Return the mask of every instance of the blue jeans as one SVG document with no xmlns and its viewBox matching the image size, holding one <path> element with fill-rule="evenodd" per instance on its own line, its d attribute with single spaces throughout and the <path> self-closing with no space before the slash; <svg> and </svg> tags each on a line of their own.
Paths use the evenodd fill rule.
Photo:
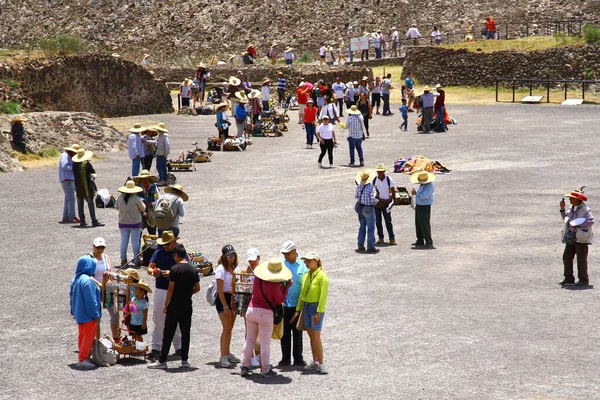
<svg viewBox="0 0 600 400">
<path fill-rule="evenodd" d="M 63 220 L 67 220 L 72 221 L 75 217 L 75 205 L 76 201 L 75 196 L 75 184 L 73 180 L 66 180 L 61 182 L 62 187 L 64 192 Z"/>
<path fill-rule="evenodd" d="M 157 156 L 156 159 L 156 166 L 159 176 L 159 181 L 164 182 L 168 181 L 167 180 L 167 161 L 166 157 L 162 156 Z"/>
<path fill-rule="evenodd" d="M 286 65 L 291 65 L 293 64 L 293 60 L 291 59 L 286 59 L 285 62 Z"/>
<path fill-rule="evenodd" d="M 375 245 L 375 210 L 374 206 L 366 206 L 362 205 L 359 217 L 360 224 L 358 236 L 358 248 L 364 248 L 365 235 L 367 239 L 367 249 L 373 249 Z"/>
<path fill-rule="evenodd" d="M 121 241 L 120 242 L 120 254 L 121 260 L 128 260 L 127 257 L 128 244 L 130 240 L 131 242 L 133 253 L 135 257 L 134 262 L 140 262 L 138 255 L 140 252 L 141 228 L 119 228 Z"/>
<path fill-rule="evenodd" d="M 133 159 L 132 160 L 132 177 L 138 176 L 140 171 L 141 162 L 141 158 L 135 158 Z"/>
<path fill-rule="evenodd" d="M 382 55 L 381 48 L 375 48 L 375 50 L 376 58 L 378 59 L 382 58 Z"/>
<path fill-rule="evenodd" d="M 408 117 L 406 116 L 402 116 L 403 120 L 403 121 L 400 127 L 402 129 L 407 129 L 408 121 Z"/>
<path fill-rule="evenodd" d="M 312 123 L 304 123 L 305 127 L 307 142 L 306 144 L 313 146 L 313 140 L 316 135 L 316 126 Z"/>
<path fill-rule="evenodd" d="M 350 137 L 348 137 L 350 156 L 350 164 L 354 164 L 355 162 L 355 148 L 358 153 L 359 162 L 362 164 L 364 161 L 362 147 L 362 139 L 358 139 Z"/>
<path fill-rule="evenodd" d="M 437 110 L 436 128 L 435 130 L 439 132 L 445 132 L 445 126 L 446 128 L 444 117 L 444 111 L 445 107 L 443 106 L 438 106 Z"/>
<path fill-rule="evenodd" d="M 343 107 L 344 103 L 343 96 L 342 98 L 338 98 L 338 104 L 339 112 L 339 116 L 341 117 L 345 116 L 343 114 Z"/>
<path fill-rule="evenodd" d="M 388 93 L 382 93 L 381 95 L 383 102 L 383 113 L 384 115 L 389 114 L 391 113 L 390 106 L 390 94 Z"/>
<path fill-rule="evenodd" d="M 266 112 L 270 111 L 269 110 L 269 102 L 264 100 L 262 102 L 263 111 Z"/>
</svg>

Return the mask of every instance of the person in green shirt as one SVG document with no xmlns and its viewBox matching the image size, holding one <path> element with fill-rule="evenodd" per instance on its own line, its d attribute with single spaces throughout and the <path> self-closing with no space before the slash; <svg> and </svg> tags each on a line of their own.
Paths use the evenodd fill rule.
<svg viewBox="0 0 600 400">
<path fill-rule="evenodd" d="M 304 369 L 317 370 L 322 374 L 328 373 L 323 361 L 323 347 L 321 337 L 321 330 L 323 322 L 328 293 L 329 280 L 327 274 L 323 271 L 321 259 L 316 252 L 309 252 L 302 258 L 310 272 L 305 274 L 302 280 L 302 286 L 295 313 L 291 321 L 292 324 L 299 316 L 302 310 L 302 318 L 299 323 L 303 325 L 309 335 L 314 361 Z"/>
</svg>

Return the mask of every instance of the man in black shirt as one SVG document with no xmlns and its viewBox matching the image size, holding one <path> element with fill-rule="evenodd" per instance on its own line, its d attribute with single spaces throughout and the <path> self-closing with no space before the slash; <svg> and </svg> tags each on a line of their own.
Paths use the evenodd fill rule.
<svg viewBox="0 0 600 400">
<path fill-rule="evenodd" d="M 192 296 L 200 291 L 199 276 L 196 268 L 186 261 L 186 251 L 183 245 L 177 244 L 173 251 L 173 255 L 177 264 L 171 267 L 169 275 L 169 285 L 166 300 L 163 309 L 166 316 L 161 353 L 158 360 L 148 366 L 149 368 L 166 369 L 168 352 L 178 324 L 181 331 L 181 368 L 189 367 L 188 357 L 190 341 L 190 333 L 192 313 Z"/>
</svg>

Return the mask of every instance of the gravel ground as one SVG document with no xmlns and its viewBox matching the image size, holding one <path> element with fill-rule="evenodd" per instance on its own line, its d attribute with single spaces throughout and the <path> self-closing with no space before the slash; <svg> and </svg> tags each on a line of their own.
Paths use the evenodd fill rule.
<svg viewBox="0 0 600 400">
<path fill-rule="evenodd" d="M 556 284 L 562 277 L 559 202 L 564 192 L 587 183 L 592 211 L 597 200 L 599 167 L 594 165 L 600 138 L 591 134 L 599 113 L 592 107 L 498 105 L 450 107 L 450 114 L 460 122 L 444 134 L 416 135 L 411 113 L 411 133 L 399 132 L 399 115 L 372 119 L 372 137 L 364 145 L 367 165 L 372 166 L 381 161 L 391 166 L 398 156 L 422 154 L 446 164 L 454 172 L 438 178 L 432 216 L 433 236 L 437 251 L 414 251 L 414 212 L 406 206 L 392 210 L 398 247 L 383 247 L 378 255 L 355 254 L 358 224 L 353 209 L 354 177 L 358 170 L 339 166 L 349 161 L 345 136 L 335 152 L 335 170 L 317 168 L 318 150 L 304 150 L 304 133 L 295 123 L 283 138 L 256 138 L 246 152 L 215 153 L 212 163 L 200 164 L 197 171 L 176 174 L 190 196 L 180 233 L 188 250 L 203 251 L 215 262 L 222 245 L 230 242 L 242 253 L 256 245 L 265 259 L 276 255 L 282 242 L 293 238 L 302 254 L 312 249 L 320 253 L 331 284 L 323 335 L 328 377 L 297 370 L 283 371 L 279 378 L 240 379 L 239 370 L 217 368 L 220 326 L 215 310 L 203 300 L 209 278 L 202 280 L 202 291 L 195 298 L 189 370 L 149 371 L 141 359 L 87 372 L 72 369 L 76 360 L 77 328 L 69 313 L 68 290 L 78 256 L 89 251 L 93 239 L 100 235 L 107 239 L 109 255 L 118 262 L 117 211 L 100 209 L 97 214 L 107 227 L 82 229 L 56 224 L 62 214 L 62 192 L 54 169 L 0 175 L 0 185 L 5 188 L 0 210 L 5 237 L 0 244 L 0 350 L 0 398 L 106 398 L 139 395 L 150 398 L 205 397 L 260 395 L 265 398 L 328 398 L 485 399 L 598 398 L 600 361 L 594 355 L 600 344 L 599 300 L 594 290 L 566 290 Z M 168 123 L 175 152 L 189 149 L 195 140 L 203 144 L 214 131 L 214 117 L 142 116 Z M 125 151 L 95 162 L 99 186 L 115 193 L 131 169 Z M 241 357 L 244 333 L 239 319 L 232 340 L 232 351 Z M 589 258 L 591 283 L 596 283 L 598 254 L 592 246 Z M 272 364 L 280 360 L 279 343 L 272 343 Z M 407 176 L 390 173 L 397 184 L 409 185 Z M 305 357 L 310 360 L 310 344 L 305 334 Z"/>
</svg>

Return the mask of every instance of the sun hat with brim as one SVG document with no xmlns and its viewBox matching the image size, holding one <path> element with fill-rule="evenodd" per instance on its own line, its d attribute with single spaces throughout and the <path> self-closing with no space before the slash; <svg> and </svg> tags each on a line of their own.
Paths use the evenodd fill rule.
<svg viewBox="0 0 600 400">
<path fill-rule="evenodd" d="M 423 90 L 424 92 L 428 92 L 432 89 L 428 86 L 425 86 Z"/>
<path fill-rule="evenodd" d="M 443 89 L 443 86 L 439 84 L 436 84 L 435 88 L 436 90 L 441 89 Z"/>
<path fill-rule="evenodd" d="M 140 281 L 140 277 L 139 273 L 136 269 L 132 268 L 129 268 L 122 271 L 123 276 L 124 275 L 132 278 L 136 280 L 136 281 Z"/>
<path fill-rule="evenodd" d="M 320 261 L 320 257 L 316 252 L 312 251 L 305 254 L 305 255 L 300 258 L 303 260 L 315 260 Z"/>
<path fill-rule="evenodd" d="M 158 182 L 158 178 L 150 173 L 147 169 L 143 169 L 138 176 L 136 176 L 132 178 L 134 182 L 139 183 L 143 180 L 148 180 L 152 183 L 154 183 Z"/>
<path fill-rule="evenodd" d="M 239 86 L 241 84 L 241 80 L 239 78 L 232 76 L 231 75 L 228 81 L 229 85 L 235 86 Z"/>
<path fill-rule="evenodd" d="M 351 109 L 347 109 L 347 114 L 352 115 L 357 115 L 361 114 L 361 111 L 357 109 L 358 108 L 354 105 L 349 108 Z"/>
<path fill-rule="evenodd" d="M 272 81 L 268 78 L 264 78 L 262 84 L 269 83 Z"/>
<path fill-rule="evenodd" d="M 145 128 L 144 133 L 147 135 L 153 136 L 157 136 L 158 135 L 158 131 L 155 126 L 148 126 L 146 127 Z"/>
<path fill-rule="evenodd" d="M 134 283 L 133 286 L 142 289 L 147 292 L 152 293 L 152 291 L 147 282 L 143 280 L 139 280 L 139 282 L 138 283 Z"/>
<path fill-rule="evenodd" d="M 287 47 L 285 50 L 285 52 L 290 52 L 291 51 L 295 49 L 292 47 Z"/>
<path fill-rule="evenodd" d="M 361 80 L 361 82 L 364 81 L 368 81 L 369 80 L 367 76 L 363 76 Z"/>
<path fill-rule="evenodd" d="M 193 81 L 189 78 L 187 78 L 182 82 L 182 86 L 189 86 L 192 82 Z"/>
<path fill-rule="evenodd" d="M 135 123 L 133 127 L 129 129 L 129 132 L 135 133 L 139 133 L 144 131 L 146 128 L 143 127 L 141 123 Z"/>
<path fill-rule="evenodd" d="M 378 163 L 375 170 L 378 172 L 381 171 L 386 171 L 387 169 L 385 165 L 383 164 L 385 163 Z"/>
<path fill-rule="evenodd" d="M 372 35 L 371 33 L 372 37 L 378 39 L 376 38 L 380 38 L 380 35 L 377 33 L 372 33 Z"/>
<path fill-rule="evenodd" d="M 132 180 L 128 180 L 125 185 L 118 188 L 119 193 L 129 194 L 133 194 L 142 192 L 144 190 L 140 187 L 136 186 L 135 182 Z"/>
<path fill-rule="evenodd" d="M 436 175 L 430 172 L 424 171 L 417 171 L 413 173 L 412 172 L 410 179 L 411 183 L 416 184 L 425 184 L 430 183 L 436 180 Z"/>
<path fill-rule="evenodd" d="M 277 74 L 279 75 L 283 75 L 285 74 L 281 71 L 277 71 Z"/>
<path fill-rule="evenodd" d="M 189 196 L 185 193 L 183 188 L 181 184 L 175 184 L 165 188 L 164 191 L 166 193 L 170 193 L 177 192 L 174 194 L 177 194 L 184 202 L 188 200 Z"/>
<path fill-rule="evenodd" d="M 226 103 L 220 103 L 222 104 L 218 104 L 215 106 L 215 110 L 219 110 L 220 108 L 228 106 L 228 104 Z"/>
<path fill-rule="evenodd" d="M 375 170 L 365 169 L 358 173 L 355 178 L 355 182 L 358 184 L 365 184 L 374 180 L 377 175 L 376 171 Z"/>
<path fill-rule="evenodd" d="M 88 151 L 81 148 L 77 150 L 77 154 L 76 155 L 72 157 L 72 161 L 76 163 L 83 162 L 88 160 L 92 158 L 93 154 L 93 152 L 92 151 Z"/>
<path fill-rule="evenodd" d="M 583 201 L 587 201 L 588 199 L 581 190 L 574 190 L 569 193 L 564 195 L 565 197 L 574 198 Z"/>
<path fill-rule="evenodd" d="M 18 115 L 12 119 L 11 122 L 11 123 L 20 122 L 26 122 L 29 120 L 26 117 L 21 115 Z"/>
<path fill-rule="evenodd" d="M 159 123 L 152 128 L 156 129 L 158 131 L 167 133 L 169 132 L 167 128 L 165 123 L 161 122 Z"/>
<path fill-rule="evenodd" d="M 250 91 L 250 93 L 246 96 L 250 99 L 256 98 L 260 96 L 261 94 L 259 90 L 254 89 Z"/>
<path fill-rule="evenodd" d="M 206 65 L 203 63 L 199 63 L 201 64 L 197 65 L 198 70 L 199 68 L 203 68 L 206 69 Z"/>
<path fill-rule="evenodd" d="M 239 91 L 235 93 L 235 97 L 241 100 L 243 100 L 247 101 L 247 96 L 244 92 L 240 91 Z"/>
<path fill-rule="evenodd" d="M 164 245 L 172 242 L 176 240 L 181 240 L 180 238 L 176 238 L 173 233 L 172 231 L 168 230 L 167 231 L 163 231 L 161 237 L 156 240 L 157 244 L 162 245 Z"/>
<path fill-rule="evenodd" d="M 292 273 L 283 263 L 280 258 L 271 258 L 268 262 L 260 263 L 254 270 L 255 276 L 264 281 L 271 282 L 283 282 L 292 279 Z"/>
<path fill-rule="evenodd" d="M 76 145 L 71 145 L 73 146 L 66 147 L 65 146 L 64 151 L 75 153 L 77 153 L 78 149 L 78 148 L 73 147 Z"/>
</svg>

